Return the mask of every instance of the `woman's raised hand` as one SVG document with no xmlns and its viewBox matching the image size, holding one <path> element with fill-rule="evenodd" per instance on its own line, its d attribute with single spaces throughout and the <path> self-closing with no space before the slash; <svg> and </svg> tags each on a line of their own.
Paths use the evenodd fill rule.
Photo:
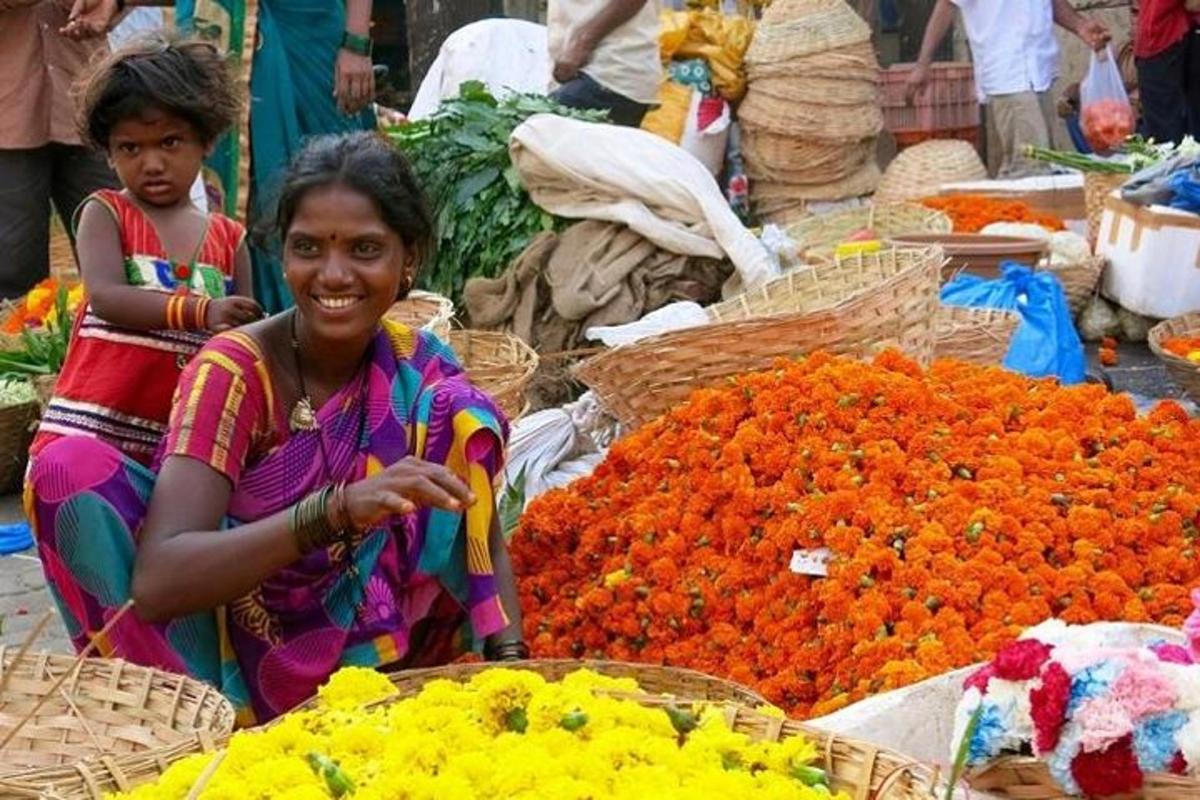
<svg viewBox="0 0 1200 800">
<path fill-rule="evenodd" d="M 379 473 L 347 486 L 345 490 L 345 500 L 349 517 L 354 526 L 360 530 L 377 523 L 388 516 L 412 513 L 419 505 L 460 512 L 475 504 L 476 498 L 467 485 L 446 467 L 408 456 Z"/>
</svg>

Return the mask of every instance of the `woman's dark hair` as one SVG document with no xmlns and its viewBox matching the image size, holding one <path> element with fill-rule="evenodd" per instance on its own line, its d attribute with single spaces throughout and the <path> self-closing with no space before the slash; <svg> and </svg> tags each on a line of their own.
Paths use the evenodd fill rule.
<svg viewBox="0 0 1200 800">
<path fill-rule="evenodd" d="M 332 185 L 341 185 L 357 191 L 373 201 L 383 222 L 396 233 L 415 257 L 414 264 L 417 271 L 433 254 L 435 238 L 433 219 L 423 192 L 416 182 L 407 159 L 379 135 L 366 131 L 347 134 L 319 136 L 309 140 L 293 160 L 283 179 L 278 197 L 274 232 L 285 239 L 302 199 L 311 190 Z"/>
<path fill-rule="evenodd" d="M 79 128 L 84 139 L 97 149 L 107 149 L 113 127 L 123 120 L 137 117 L 151 110 L 162 110 L 183 118 L 193 125 L 205 146 L 210 144 L 237 122 L 241 108 L 241 98 L 228 63 L 215 46 L 205 41 L 181 38 L 165 31 L 153 31 L 138 37 L 99 61 L 82 85 Z"/>
</svg>

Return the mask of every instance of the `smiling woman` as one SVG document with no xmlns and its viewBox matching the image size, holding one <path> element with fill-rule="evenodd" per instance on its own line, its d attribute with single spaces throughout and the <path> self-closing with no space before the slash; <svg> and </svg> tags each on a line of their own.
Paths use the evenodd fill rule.
<svg viewBox="0 0 1200 800">
<path fill-rule="evenodd" d="M 296 299 L 295 310 L 213 338 L 184 372 L 166 440 L 152 472 L 95 439 L 67 438 L 41 452 L 31 472 L 31 509 L 43 565 L 77 647 L 82 647 L 132 597 L 137 614 L 121 617 L 100 647 L 102 652 L 200 677 L 219 686 L 237 704 L 244 724 L 268 720 L 304 700 L 339 666 L 415 667 L 444 663 L 463 651 L 465 631 L 494 659 L 524 658 L 518 605 L 507 551 L 497 529 L 491 483 L 500 466 L 508 424 L 486 396 L 468 382 L 450 349 L 435 337 L 381 319 L 396 298 L 405 294 L 428 249 L 433 226 L 404 159 L 371 134 L 316 139 L 299 155 L 285 182 L 278 213 L 287 282 Z"/>
</svg>

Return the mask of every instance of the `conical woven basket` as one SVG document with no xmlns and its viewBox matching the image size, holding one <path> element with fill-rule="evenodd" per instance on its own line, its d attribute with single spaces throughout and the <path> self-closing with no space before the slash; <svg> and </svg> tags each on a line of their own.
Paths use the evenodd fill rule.
<svg viewBox="0 0 1200 800">
<path fill-rule="evenodd" d="M 745 57 L 746 63 L 755 64 L 779 62 L 870 41 L 871 30 L 864 20 L 843 0 L 777 0 L 764 14 Z"/>
<path fill-rule="evenodd" d="M 872 230 L 879 239 L 886 239 L 906 234 L 927 234 L 948 233 L 952 230 L 952 223 L 949 217 L 943 213 L 917 204 L 873 204 L 862 207 L 823 215 L 813 216 L 788 226 L 785 230 L 800 250 L 810 251 L 831 248 L 845 241 L 851 236 L 866 229 Z"/>
<path fill-rule="evenodd" d="M 777 62 L 759 63 L 746 63 L 747 78 L 752 82 L 770 78 L 794 78 L 801 76 L 808 78 L 831 78 L 849 80 L 878 81 L 880 77 L 880 70 L 874 49 L 869 41 L 843 47 L 836 50 L 818 52 Z"/>
<path fill-rule="evenodd" d="M 1148 334 L 1148 343 L 1151 350 L 1163 363 L 1170 377 L 1177 387 L 1195 401 L 1200 401 L 1200 365 L 1192 362 L 1165 349 L 1165 343 L 1167 339 L 1200 336 L 1200 313 L 1188 313 L 1164 321 L 1154 326 Z"/>
<path fill-rule="evenodd" d="M 1020 315 L 1014 312 L 990 308 L 941 305 L 935 317 L 935 359 L 955 359 L 986 366 L 999 366 L 1008 353 L 1012 338 L 1021 321 Z"/>
<path fill-rule="evenodd" d="M 899 347 L 924 364 L 932 358 L 934 341 L 933 318 L 938 306 L 939 273 L 944 259 L 940 248 L 883 251 L 799 269 L 760 288 L 710 308 L 711 325 L 668 333 L 601 353 L 581 363 L 575 370 L 580 379 L 594 390 L 608 410 L 627 426 L 635 427 L 657 417 L 682 402 L 696 389 L 714 386 L 739 373 L 769 368 L 776 359 L 797 357 L 818 350 L 869 357 L 885 347 Z"/>
<path fill-rule="evenodd" d="M 806 159 L 776 158 L 765 157 L 759 149 L 762 139 L 755 137 L 753 144 L 748 143 L 749 137 L 743 137 L 742 152 L 747 176 L 753 181 L 759 180 L 789 184 L 826 185 L 844 180 L 863 171 L 868 161 L 874 159 L 875 149 L 873 141 L 831 145 L 817 157 Z M 783 149 L 776 146 L 777 142 L 784 141 L 781 137 L 774 137 L 766 142 L 773 155 L 784 155 Z"/>
<path fill-rule="evenodd" d="M 879 170 L 874 160 L 868 160 L 859 170 L 846 178 L 822 184 L 793 184 L 764 180 L 751 182 L 751 201 L 757 206 L 761 204 L 768 206 L 775 204 L 781 204 L 786 207 L 802 206 L 809 201 L 834 201 L 864 196 L 872 193 L 877 186 L 880 178 Z"/>
<path fill-rule="evenodd" d="M 844 176 L 860 169 L 865 159 L 874 157 L 876 147 L 875 140 L 870 138 L 855 142 L 826 142 L 803 139 L 752 127 L 742 128 L 741 151 L 749 172 L 752 165 L 763 174 L 750 176 L 770 179 L 770 170 L 775 169 L 784 171 L 820 174 L 831 173 L 831 179 Z"/>
<path fill-rule="evenodd" d="M 876 202 L 901 202 L 935 195 L 943 184 L 987 179 L 987 170 L 974 147 L 965 141 L 951 140 L 935 140 L 921 143 L 903 151 L 889 165 L 880 182 L 876 195 Z"/>
<path fill-rule="evenodd" d="M 810 140 L 833 142 L 855 142 L 878 135 L 884 125 L 880 107 L 873 103 L 854 106 L 832 106 L 781 100 L 758 91 L 752 83 L 738 113 L 740 121 L 745 126 Z"/>
<path fill-rule="evenodd" d="M 785 103 L 800 103 L 819 106 L 854 106 L 878 105 L 879 101 L 879 84 L 877 80 L 867 80 L 848 78 L 814 77 L 799 74 L 789 77 L 767 77 L 756 80 L 753 84 L 753 91 Z"/>
<path fill-rule="evenodd" d="M 406 298 L 394 304 L 385 315 L 387 319 L 415 328 L 432 332 L 444 341 L 448 340 L 451 328 L 451 323 L 454 313 L 454 305 L 450 299 L 435 293 L 418 290 L 411 290 Z"/>
</svg>

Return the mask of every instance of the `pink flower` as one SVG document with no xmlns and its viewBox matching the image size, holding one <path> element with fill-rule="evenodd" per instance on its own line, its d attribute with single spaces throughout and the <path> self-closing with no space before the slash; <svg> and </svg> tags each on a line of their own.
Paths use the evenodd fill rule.
<svg viewBox="0 0 1200 800">
<path fill-rule="evenodd" d="M 1058 744 L 1060 731 L 1065 721 L 1065 715 L 1071 692 L 1071 677 L 1059 663 L 1052 661 L 1047 664 L 1042 673 L 1041 685 L 1030 692 L 1031 714 L 1036 734 L 1034 744 L 1036 753 L 1042 755 L 1053 751 Z"/>
<path fill-rule="evenodd" d="M 1189 642 L 1193 658 L 1200 660 L 1200 587 L 1192 590 L 1191 597 L 1193 604 L 1196 608 L 1184 622 L 1183 630 Z"/>
<path fill-rule="evenodd" d="M 995 676 L 1004 679 L 1014 681 L 1030 680 L 1038 675 L 1044 663 L 1048 660 L 1053 647 L 1033 639 L 1025 639 L 1013 642 L 1000 650 L 993 661 L 995 668 Z"/>
<path fill-rule="evenodd" d="M 969 675 L 965 681 L 963 686 L 964 690 L 972 688 L 978 689 L 981 694 L 986 694 L 991 678 L 996 677 L 996 668 L 992 663 L 988 663 Z"/>
<path fill-rule="evenodd" d="M 1091 753 L 1102 751 L 1124 736 L 1132 735 L 1134 724 L 1124 707 L 1112 697 L 1104 696 L 1083 701 L 1075 712 L 1074 719 L 1082 728 L 1081 750 Z"/>
<path fill-rule="evenodd" d="M 1188 649 L 1182 646 L 1163 642 L 1155 644 L 1150 648 L 1161 662 L 1188 665 L 1196 663 Z"/>
<path fill-rule="evenodd" d="M 1143 781 L 1143 775 L 1138 765 L 1136 756 L 1133 750 L 1133 738 L 1131 732 L 1115 741 L 1103 751 L 1089 752 L 1081 751 L 1071 763 L 1072 774 L 1083 793 L 1089 796 L 1106 796 L 1131 793 L 1141 788 Z"/>
<path fill-rule="evenodd" d="M 1133 722 L 1137 722 L 1146 717 L 1164 712 L 1173 708 L 1178 697 L 1169 678 L 1157 668 L 1157 662 L 1131 661 L 1112 686 L 1111 693 L 1112 700 L 1120 704 Z"/>
</svg>

